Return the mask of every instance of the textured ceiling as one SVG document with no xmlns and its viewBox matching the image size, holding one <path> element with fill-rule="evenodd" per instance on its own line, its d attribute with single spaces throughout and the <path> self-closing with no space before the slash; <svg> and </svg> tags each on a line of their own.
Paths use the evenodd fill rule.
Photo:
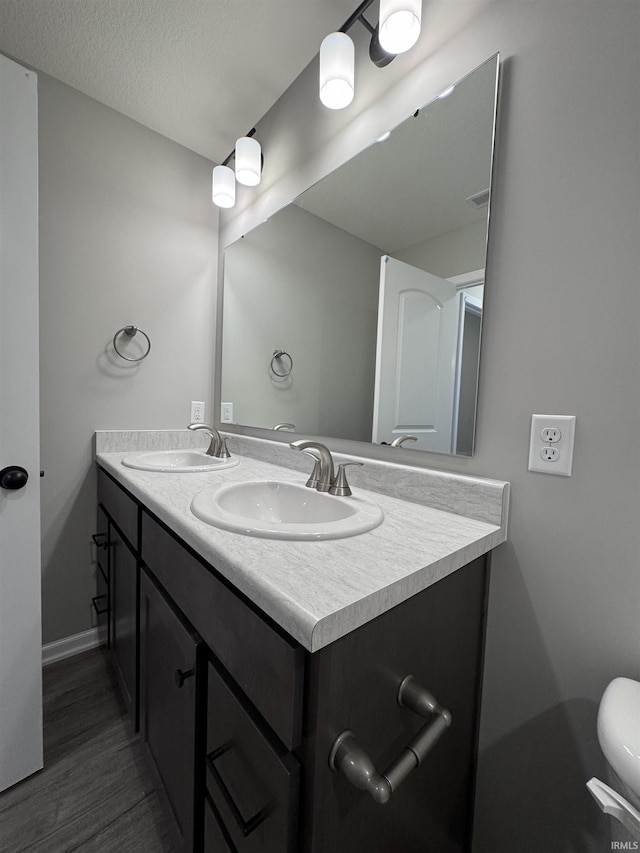
<svg viewBox="0 0 640 853">
<path fill-rule="evenodd" d="M 263 116 L 316 54 L 323 36 L 340 27 L 358 3 L 354 0 L 0 0 L 0 52 L 45 72 L 152 129 L 218 163 L 232 150 L 236 137 L 245 133 Z"/>
</svg>

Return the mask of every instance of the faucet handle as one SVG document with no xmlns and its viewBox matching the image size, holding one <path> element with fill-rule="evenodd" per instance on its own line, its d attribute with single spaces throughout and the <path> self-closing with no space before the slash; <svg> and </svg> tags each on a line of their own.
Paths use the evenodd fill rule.
<svg viewBox="0 0 640 853">
<path fill-rule="evenodd" d="M 321 475 L 321 463 L 320 458 L 308 450 L 303 450 L 304 453 L 314 460 L 314 466 L 311 474 L 305 485 L 310 488 L 317 488 Z"/>
<path fill-rule="evenodd" d="M 228 449 L 227 444 L 227 437 L 221 437 L 217 452 L 216 454 L 217 458 L 226 459 L 231 458 L 231 455 Z"/>
<path fill-rule="evenodd" d="M 348 462 L 339 464 L 338 471 L 332 484 L 329 490 L 329 494 L 337 496 L 349 496 L 353 494 L 346 478 L 345 470 L 346 466 L 351 465 L 363 466 L 363 463 L 359 462 Z"/>
</svg>

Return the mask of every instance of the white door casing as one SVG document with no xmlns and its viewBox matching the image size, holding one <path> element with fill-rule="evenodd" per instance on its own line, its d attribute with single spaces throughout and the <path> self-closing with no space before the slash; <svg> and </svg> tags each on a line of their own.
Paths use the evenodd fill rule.
<svg viewBox="0 0 640 853">
<path fill-rule="evenodd" d="M 33 72 L 0 55 L 0 468 L 17 465 L 28 471 L 28 483 L 19 490 L 0 489 L 0 792 L 42 767 L 42 686 L 39 439 L 38 258 L 37 78 Z"/>
<path fill-rule="evenodd" d="M 405 445 L 409 448 L 444 453 L 452 453 L 452 430 L 458 322 L 458 304 L 455 284 L 385 255 L 381 260 L 373 429 L 373 442 L 390 442 L 403 435 L 415 435 L 419 441 Z"/>
</svg>

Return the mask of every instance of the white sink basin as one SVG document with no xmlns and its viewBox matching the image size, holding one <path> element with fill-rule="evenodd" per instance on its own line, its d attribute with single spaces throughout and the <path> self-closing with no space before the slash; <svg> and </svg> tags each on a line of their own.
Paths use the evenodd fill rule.
<svg viewBox="0 0 640 853">
<path fill-rule="evenodd" d="M 194 450 L 168 450 L 137 453 L 126 457 L 121 461 L 124 466 L 140 470 L 178 473 L 215 471 L 235 467 L 239 460 L 233 457 L 226 459 L 221 459 L 207 455 L 204 451 Z"/>
<path fill-rule="evenodd" d="M 223 483 L 204 490 L 195 496 L 190 509 L 201 521 L 237 533 L 264 538 L 298 540 L 323 540 L 349 537 L 371 530 L 380 524 L 384 517 L 382 509 L 376 504 L 358 496 L 338 497 L 318 492 L 301 484 L 284 481 L 253 481 L 249 482 Z"/>
</svg>

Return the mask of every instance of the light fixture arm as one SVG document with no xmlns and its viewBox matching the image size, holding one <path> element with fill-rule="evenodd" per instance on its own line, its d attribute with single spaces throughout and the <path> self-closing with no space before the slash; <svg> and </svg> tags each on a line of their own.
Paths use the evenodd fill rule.
<svg viewBox="0 0 640 853">
<path fill-rule="evenodd" d="M 373 29 L 369 23 L 363 17 L 365 11 L 373 4 L 374 0 L 364 0 L 357 8 L 338 31 L 346 34 L 355 22 L 360 20 L 367 29 L 372 33 Z"/>
<path fill-rule="evenodd" d="M 390 63 L 396 56 L 387 52 L 380 46 L 378 26 L 373 26 L 363 15 L 369 8 L 373 4 L 374 0 L 364 0 L 342 26 L 339 31 L 345 33 L 357 22 L 360 22 L 371 35 L 371 41 L 369 47 L 369 56 L 372 63 L 379 67 L 384 67 Z"/>
</svg>

